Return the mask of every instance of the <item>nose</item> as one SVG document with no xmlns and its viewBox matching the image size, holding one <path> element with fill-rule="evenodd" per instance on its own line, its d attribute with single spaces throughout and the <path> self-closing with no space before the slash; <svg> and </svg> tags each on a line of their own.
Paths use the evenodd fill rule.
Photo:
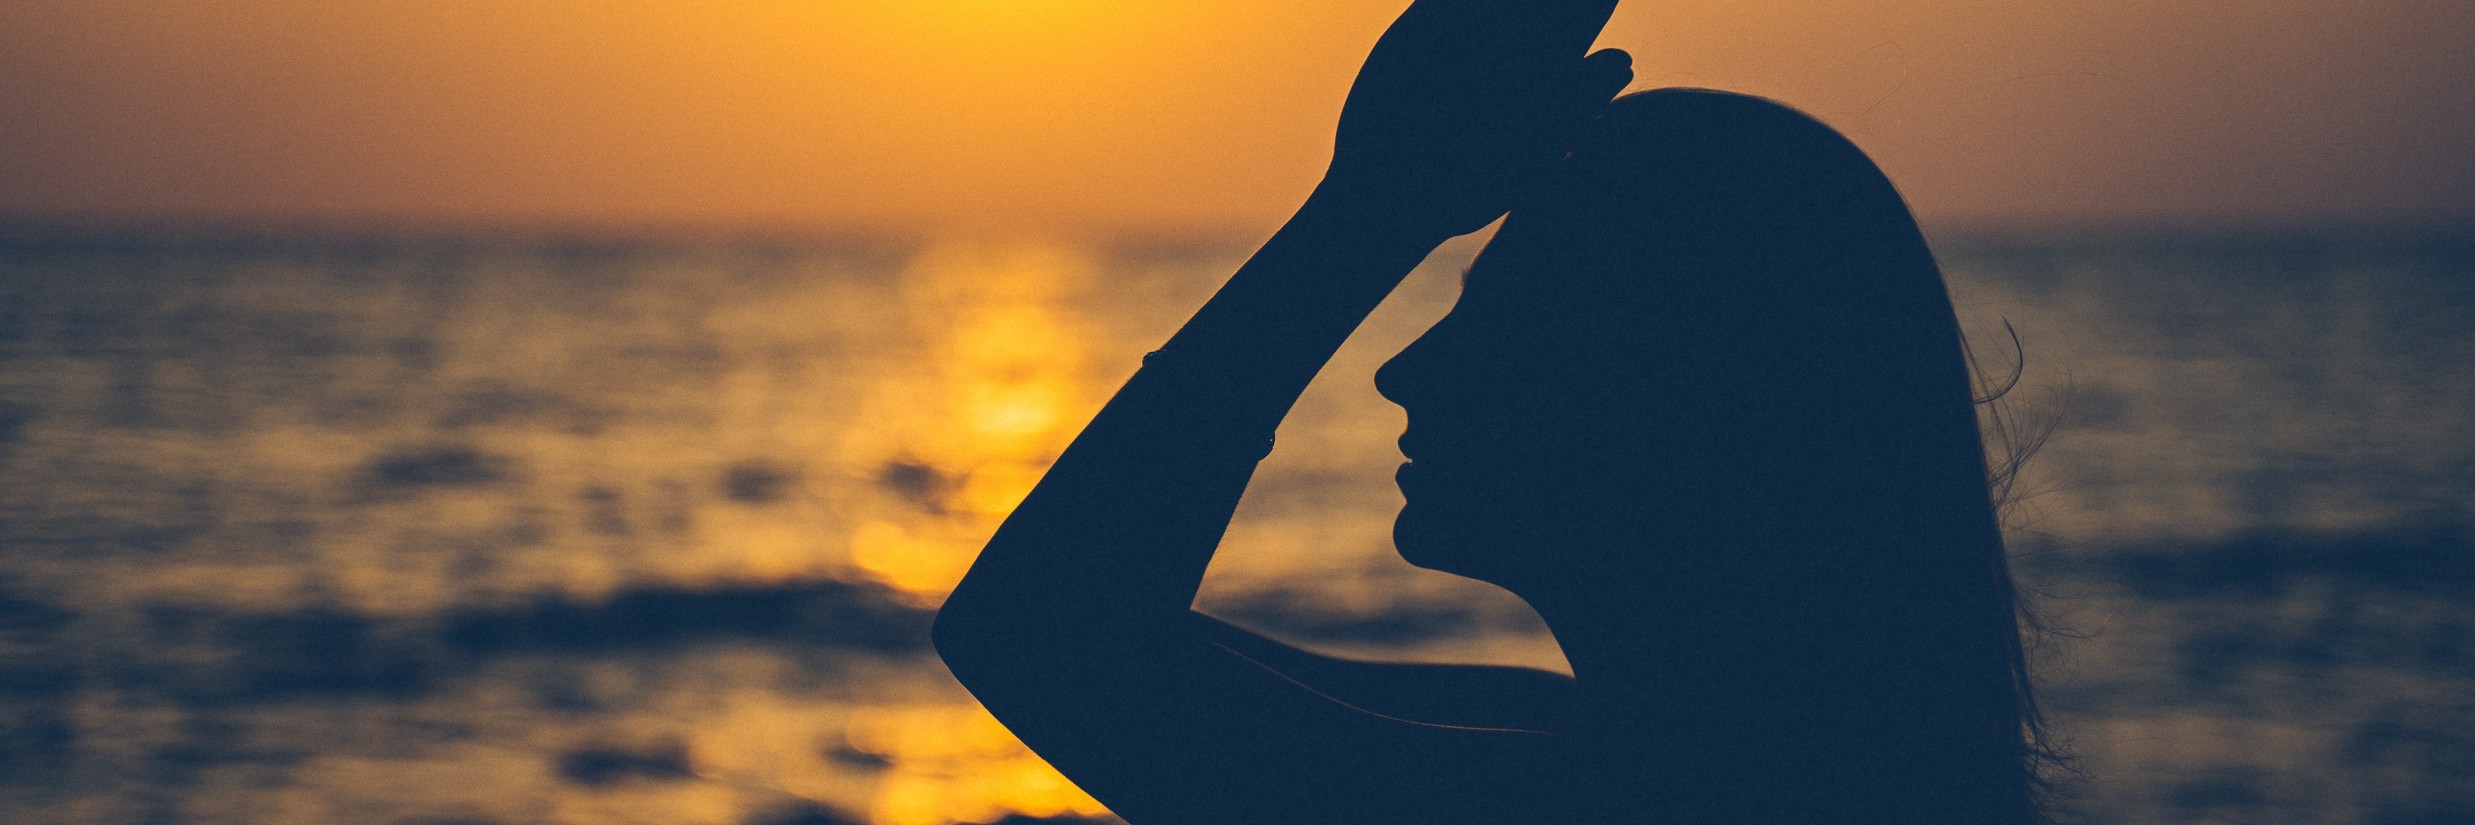
<svg viewBox="0 0 2475 825">
<path fill-rule="evenodd" d="M 1422 336 L 1379 367 L 1374 378 L 1376 388 L 1381 395 L 1393 403 L 1407 410 L 1429 382 L 1423 376 L 1427 372 L 1423 364 L 1431 347 L 1430 340 L 1433 336 L 1431 332 Z"/>
<path fill-rule="evenodd" d="M 1470 350 L 1471 336 L 1462 306 L 1457 303 L 1451 311 L 1378 369 L 1374 380 L 1379 394 L 1406 410 L 1431 409 L 1440 406 L 1461 406 L 1466 400 L 1455 389 L 1467 390 L 1474 353 Z"/>
</svg>

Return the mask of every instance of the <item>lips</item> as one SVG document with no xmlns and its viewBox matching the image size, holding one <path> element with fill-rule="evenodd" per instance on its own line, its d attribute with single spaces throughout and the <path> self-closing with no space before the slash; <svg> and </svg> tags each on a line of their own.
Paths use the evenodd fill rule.
<svg viewBox="0 0 2475 825">
<path fill-rule="evenodd" d="M 1395 484 L 1406 495 L 1412 494 L 1413 490 L 1427 486 L 1431 479 L 1432 467 L 1412 461 L 1401 464 L 1395 474 Z"/>
</svg>

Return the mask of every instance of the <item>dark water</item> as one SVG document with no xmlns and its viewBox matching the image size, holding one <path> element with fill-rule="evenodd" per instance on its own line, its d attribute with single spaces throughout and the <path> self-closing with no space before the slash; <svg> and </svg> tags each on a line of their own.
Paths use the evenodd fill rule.
<svg viewBox="0 0 2475 825">
<path fill-rule="evenodd" d="M 67 235 L 0 232 L 0 820 L 31 823 L 944 823 L 1101 815 L 976 710 L 925 650 L 925 619 L 972 551 L 1096 404 L 1245 254 L 1239 244 L 713 239 L 630 242 L 529 237 Z M 2005 372 L 2017 329 L 2028 368 L 2006 411 L 2025 423 L 2060 417 L 2010 511 L 2023 576 L 2046 593 L 2048 707 L 2089 774 L 2064 800 L 2068 820 L 2094 822 L 2475 822 L 2475 241 L 2425 233 L 1955 237 L 1940 246 L 1981 359 Z M 1215 611 L 1333 651 L 1561 666 L 1533 616 L 1503 593 L 1404 566 L 1387 551 L 1399 412 L 1371 392 L 1371 370 L 1449 305 L 1459 246 L 1417 275 L 1309 392 L 1244 506 L 1204 599 Z"/>
</svg>

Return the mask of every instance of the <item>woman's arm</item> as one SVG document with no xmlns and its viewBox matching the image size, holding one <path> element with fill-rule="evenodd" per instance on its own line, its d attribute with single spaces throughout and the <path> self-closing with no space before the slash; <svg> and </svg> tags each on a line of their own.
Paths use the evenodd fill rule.
<svg viewBox="0 0 2475 825">
<path fill-rule="evenodd" d="M 1168 624 L 1185 613 L 1247 481 L 1280 419 L 1321 366 L 1372 308 L 1444 237 L 1395 225 L 1384 212 L 1323 191 L 1309 201 L 1096 416 L 995 535 L 938 617 L 939 650 L 962 671 L 989 638 L 971 630 L 1002 631 L 1017 645 L 1032 633 L 1048 636 L 1039 646 L 1100 644 L 1127 627 Z"/>
<path fill-rule="evenodd" d="M 1197 611 L 1188 615 L 1189 626 L 1201 637 L 1234 654 L 1293 679 L 1316 692 L 1354 708 L 1387 717 L 1445 726 L 1567 734 L 1573 731 L 1577 683 L 1568 675 L 1524 667 L 1382 662 L 1335 657 L 1303 650 Z"/>
<path fill-rule="evenodd" d="M 1344 105 L 1331 171 L 1294 217 L 1110 401 L 999 530 L 939 616 L 940 650 L 965 659 L 985 648 L 967 628 L 1001 626 L 1011 634 L 1049 632 L 1051 644 L 1082 644 L 1127 624 L 1164 624 L 1185 611 L 1248 477 L 1281 417 L 1338 346 L 1399 281 L 1442 240 L 1481 228 L 1503 214 L 1562 152 L 1573 131 L 1630 80 L 1629 57 L 1613 51 L 1582 55 L 1614 9 L 1615 0 L 1419 0 L 1383 35 Z"/>
<path fill-rule="evenodd" d="M 1562 153 L 1563 139 L 1630 79 L 1622 55 L 1583 57 L 1614 0 L 1418 0 L 1379 42 L 1349 97 L 1330 173 L 1302 208 L 1108 403 L 998 531 L 938 616 L 934 641 L 955 675 L 1026 743 L 1131 821 L 1140 813 L 1224 821 L 1324 821 L 1353 805 L 1352 822 L 1433 813 L 1418 808 L 1457 796 L 1429 783 L 1518 775 L 1506 765 L 1536 764 L 1534 734 L 1415 723 L 1349 706 L 1254 658 L 1189 619 L 1202 574 L 1275 427 L 1326 360 L 1393 287 L 1442 240 L 1483 227 L 1508 209 L 1530 177 Z"/>
<path fill-rule="evenodd" d="M 1447 822 L 1433 806 L 1453 797 L 1434 784 L 1450 777 L 1518 775 L 1490 763 L 1521 751 L 1482 742 L 1504 733 L 1424 725 L 1357 706 L 1278 668 L 1291 663 L 1262 649 L 1196 624 L 1189 605 L 1271 431 L 1303 386 L 1367 312 L 1440 238 L 1409 234 L 1370 211 L 1313 199 L 1109 402 L 999 530 L 937 617 L 934 641 L 952 673 L 1021 740 L 1130 823 Z"/>
</svg>

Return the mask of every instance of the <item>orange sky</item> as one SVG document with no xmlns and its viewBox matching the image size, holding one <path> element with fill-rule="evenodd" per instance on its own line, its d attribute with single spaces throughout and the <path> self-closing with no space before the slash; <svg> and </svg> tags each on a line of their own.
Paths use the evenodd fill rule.
<svg viewBox="0 0 2475 825">
<path fill-rule="evenodd" d="M 1287 212 L 1320 170 L 1334 114 L 1358 59 L 1403 0 L 67 0 L 0 0 L 0 216 L 173 220 L 833 227 L 1261 227 Z M 2233 222 L 2475 215 L 2475 4 L 2459 0 L 1630 0 L 1603 42 L 1636 52 L 1644 85 L 1709 85 L 1778 96 L 1840 125 L 1881 160 L 1930 222 Z"/>
</svg>

